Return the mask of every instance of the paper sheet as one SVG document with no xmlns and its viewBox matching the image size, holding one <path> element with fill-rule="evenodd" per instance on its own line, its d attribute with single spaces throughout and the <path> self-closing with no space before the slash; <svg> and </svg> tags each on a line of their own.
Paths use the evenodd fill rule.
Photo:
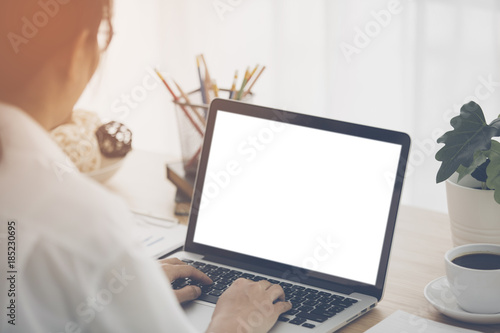
<svg viewBox="0 0 500 333">
<path fill-rule="evenodd" d="M 364 333 L 420 333 L 424 332 L 427 333 L 481 333 L 478 331 L 470 330 L 456 327 L 437 322 L 414 315 L 400 310 L 399 310 L 394 313 Z"/>
<path fill-rule="evenodd" d="M 138 240 L 145 246 L 148 253 L 151 257 L 157 258 L 178 248 L 184 244 L 187 231 L 187 226 L 179 224 L 175 221 L 170 221 L 145 215 L 134 213 L 136 220 L 136 227 L 134 232 Z"/>
</svg>

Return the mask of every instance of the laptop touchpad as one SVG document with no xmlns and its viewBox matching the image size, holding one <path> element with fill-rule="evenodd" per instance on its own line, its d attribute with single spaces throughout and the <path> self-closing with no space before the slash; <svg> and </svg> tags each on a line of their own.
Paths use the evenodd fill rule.
<svg viewBox="0 0 500 333">
<path fill-rule="evenodd" d="M 182 306 L 191 323 L 197 330 L 201 332 L 205 332 L 210 322 L 215 308 L 215 304 L 213 304 L 202 302 L 198 302 L 194 301 L 183 305 Z"/>
</svg>

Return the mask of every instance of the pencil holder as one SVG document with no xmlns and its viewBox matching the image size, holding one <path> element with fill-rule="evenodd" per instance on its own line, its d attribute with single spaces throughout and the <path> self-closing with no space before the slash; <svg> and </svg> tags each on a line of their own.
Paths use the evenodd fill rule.
<svg viewBox="0 0 500 333">
<path fill-rule="evenodd" d="M 181 150 L 184 168 L 186 175 L 196 175 L 199 160 L 201 153 L 202 146 L 206 125 L 206 119 L 210 105 L 203 103 L 200 89 L 188 92 L 189 101 L 181 100 L 174 100 L 177 121 L 180 138 Z M 253 94 L 249 93 L 241 102 L 251 103 L 253 99 Z M 230 89 L 220 89 L 220 94 L 221 98 L 230 93 Z"/>
</svg>

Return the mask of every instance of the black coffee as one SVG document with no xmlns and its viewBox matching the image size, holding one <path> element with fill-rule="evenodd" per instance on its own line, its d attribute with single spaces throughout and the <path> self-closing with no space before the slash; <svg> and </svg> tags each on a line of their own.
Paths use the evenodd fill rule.
<svg viewBox="0 0 500 333">
<path fill-rule="evenodd" d="M 472 254 L 467 254 L 458 257 L 452 260 L 452 262 L 460 266 L 467 268 L 474 269 L 487 270 L 491 270 L 500 269 L 500 254 L 486 253 L 470 253 Z"/>
</svg>

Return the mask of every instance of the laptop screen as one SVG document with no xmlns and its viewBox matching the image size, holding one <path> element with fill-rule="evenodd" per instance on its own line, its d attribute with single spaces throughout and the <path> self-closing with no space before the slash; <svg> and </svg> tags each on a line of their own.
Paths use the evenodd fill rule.
<svg viewBox="0 0 500 333">
<path fill-rule="evenodd" d="M 197 186 L 201 191 L 193 239 L 194 243 L 272 261 L 371 285 L 375 285 L 377 281 L 390 211 L 401 154 L 401 144 L 285 122 L 218 110 L 213 128 L 208 157 L 206 164 L 202 163 L 204 169 L 203 186 Z"/>
</svg>

